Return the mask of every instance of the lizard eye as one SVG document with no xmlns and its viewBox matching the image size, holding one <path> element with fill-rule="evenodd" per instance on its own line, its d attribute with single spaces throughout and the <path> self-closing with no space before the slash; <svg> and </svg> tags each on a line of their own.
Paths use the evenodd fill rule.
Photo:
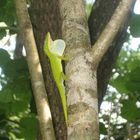
<svg viewBox="0 0 140 140">
<path fill-rule="evenodd" d="M 51 46 L 50 49 L 51 52 L 62 56 L 66 45 L 65 46 L 65 42 L 61 39 L 56 39 L 58 40 L 53 41 Z"/>
</svg>

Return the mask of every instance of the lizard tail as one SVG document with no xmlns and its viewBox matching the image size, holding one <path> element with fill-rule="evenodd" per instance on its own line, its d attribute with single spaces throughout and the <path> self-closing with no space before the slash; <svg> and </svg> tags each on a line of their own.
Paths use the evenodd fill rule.
<svg viewBox="0 0 140 140">
<path fill-rule="evenodd" d="M 68 121 L 67 108 L 66 97 L 65 92 L 65 88 L 63 84 L 61 82 L 61 85 L 59 85 L 59 91 L 61 98 L 63 109 L 66 123 L 66 125 Z"/>
</svg>

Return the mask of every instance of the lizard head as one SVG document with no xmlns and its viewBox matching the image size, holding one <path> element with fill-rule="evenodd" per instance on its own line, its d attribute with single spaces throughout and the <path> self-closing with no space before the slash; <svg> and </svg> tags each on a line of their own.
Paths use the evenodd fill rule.
<svg viewBox="0 0 140 140">
<path fill-rule="evenodd" d="M 48 32 L 45 38 L 44 47 L 44 51 L 49 57 L 50 52 L 50 48 L 53 41 L 52 41 L 50 33 Z"/>
<path fill-rule="evenodd" d="M 53 41 L 49 32 L 48 32 L 45 39 L 44 46 L 44 51 L 49 57 L 51 53 L 52 54 L 62 56 L 64 52 L 66 46 L 64 41 L 62 39 L 58 39 L 54 41 Z"/>
</svg>

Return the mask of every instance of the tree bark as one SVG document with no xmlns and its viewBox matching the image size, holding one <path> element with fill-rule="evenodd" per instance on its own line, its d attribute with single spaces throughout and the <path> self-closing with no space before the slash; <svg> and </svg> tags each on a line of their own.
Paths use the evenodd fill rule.
<svg viewBox="0 0 140 140">
<path fill-rule="evenodd" d="M 86 50 L 90 48 L 90 44 L 88 28 L 85 10 L 85 5 L 84 1 L 78 0 L 70 0 L 72 1 L 66 0 L 59 0 L 60 10 L 62 18 L 63 23 L 62 25 L 62 29 L 63 37 L 66 43 L 67 49 L 66 47 L 65 55 L 69 57 L 70 61 L 66 64 L 66 74 L 69 78 L 66 82 L 67 108 L 68 106 L 68 140 L 78 140 L 76 139 L 84 140 L 88 140 L 92 139 L 97 140 L 99 139 L 98 120 L 98 110 L 97 91 L 97 87 L 96 70 L 95 68 L 88 59 L 88 56 L 86 56 Z"/>
<path fill-rule="evenodd" d="M 18 31 L 16 38 L 16 45 L 14 53 L 14 58 L 17 59 L 22 57 L 23 56 L 22 52 L 23 48 L 23 41 L 22 37 Z"/>
<path fill-rule="evenodd" d="M 31 6 L 30 13 L 36 41 L 37 46 L 38 50 L 44 77 L 47 93 L 49 100 L 52 116 L 55 131 L 56 139 L 59 140 L 67 140 L 67 130 L 65 122 L 63 110 L 61 100 L 60 95 L 57 88 L 55 83 L 53 77 L 50 65 L 49 60 L 44 53 L 43 48 L 45 36 L 46 36 L 47 32 L 50 32 L 53 39 L 53 40 L 56 39 L 61 38 L 61 18 L 58 5 L 58 1 L 54 0 L 34 0 Z"/>
<path fill-rule="evenodd" d="M 17 18 L 19 26 L 20 33 L 23 39 L 24 44 L 26 51 L 27 56 L 26 56 L 30 74 L 31 78 L 31 81 L 36 104 L 38 115 L 38 119 L 39 121 L 42 138 L 42 140 L 55 140 L 55 137 L 52 122 L 51 114 L 49 106 L 46 92 L 44 82 L 41 68 L 38 54 L 35 41 L 34 38 L 32 27 L 29 17 L 27 7 L 26 1 L 24 0 L 15 0 L 16 10 Z"/>
<path fill-rule="evenodd" d="M 86 16 L 84 6 L 84 2 L 80 0 L 75 1 L 73 0 L 70 1 L 66 0 L 59 0 L 60 6 L 60 10 L 63 22 L 62 27 L 62 34 L 67 46 L 66 51 L 66 55 L 71 59 L 66 65 L 66 74 L 70 78 L 66 82 L 67 108 L 68 107 L 68 140 L 74 140 L 78 139 L 83 140 L 99 140 L 99 133 L 98 129 L 99 125 L 98 118 L 98 109 L 97 88 L 97 81 L 96 74 L 99 63 L 113 41 L 120 28 L 124 26 L 125 17 L 128 13 L 133 3 L 133 0 L 122 0 L 108 23 L 91 50 L 90 48 L 90 44 L 88 32 L 88 28 L 86 20 Z"/>
<path fill-rule="evenodd" d="M 62 26 L 63 37 L 67 44 L 67 48 L 65 54 L 70 57 L 71 61 L 66 64 L 66 72 L 69 78 L 66 82 L 68 103 L 69 123 L 68 133 L 69 137 L 68 139 L 76 138 L 79 139 L 98 139 L 98 118 L 97 93 L 97 89 L 96 66 L 89 61 L 90 57 L 86 51 L 88 47 L 89 50 L 91 46 L 89 38 L 88 28 L 84 5 L 83 0 L 73 1 L 63 0 L 59 0 L 59 7 L 58 5 L 58 1 L 54 0 L 47 0 L 49 1 L 39 0 L 41 1 L 34 0 L 33 3 L 31 12 L 32 14 L 32 22 L 34 26 L 34 31 L 42 65 L 45 80 L 52 112 L 56 135 L 57 139 L 66 139 L 66 128 L 64 122 L 64 117 L 62 112 L 62 108 L 59 94 L 54 81 L 53 80 L 51 71 L 48 59 L 44 55 L 42 49 L 43 44 L 45 35 L 49 31 L 54 39 L 61 38 L 61 28 Z M 97 39 L 102 31 L 105 25 L 109 20 L 112 14 L 120 1 L 116 0 L 112 2 L 112 0 L 97 0 L 97 8 L 101 15 L 107 16 L 106 20 L 101 16 L 97 17 L 93 16 L 90 16 L 89 25 L 90 29 L 90 37 L 93 35 L 94 41 L 91 37 L 91 43 L 94 44 Z M 101 102 L 106 89 L 107 84 L 109 79 L 112 67 L 109 70 L 109 66 L 108 62 L 112 64 L 112 59 L 108 60 L 112 56 L 114 61 L 120 49 L 121 48 L 117 49 L 113 44 L 114 47 L 108 51 L 109 55 L 105 56 L 103 60 L 100 64 L 98 68 L 98 88 L 99 100 L 101 104 Z M 103 13 L 107 13 L 107 6 L 111 8 L 109 16 L 106 14 L 104 15 Z M 91 32 L 94 30 L 93 25 L 96 29 L 97 25 L 101 25 L 95 31 L 94 35 Z M 119 33 L 116 40 L 119 42 L 120 37 L 118 36 L 124 31 L 120 30 L 123 31 Z M 94 19 L 97 19 L 98 23 L 94 26 Z M 102 10 L 104 10 L 103 5 L 105 5 L 105 11 L 100 11 L 100 4 Z M 121 42 L 117 44 L 121 46 Z M 105 4 L 110 2 L 110 5 Z M 61 16 L 59 15 L 61 10 Z M 92 24 L 90 21 L 93 20 Z M 58 10 L 60 6 L 60 11 Z M 63 20 L 63 25 L 61 24 Z M 124 29 L 126 30 L 126 25 Z M 103 20 L 103 25 L 102 22 L 102 18 Z M 115 54 L 115 57 L 112 55 Z"/>
<path fill-rule="evenodd" d="M 135 3 L 135 0 L 134 0 L 130 10 L 128 14 L 127 13 L 125 22 L 123 26 L 118 32 L 116 36 L 113 41 L 108 50 L 102 59 L 98 67 L 97 73 L 98 97 L 99 105 L 99 109 L 106 92 L 107 86 L 109 82 L 110 77 L 112 73 L 112 70 L 114 66 L 117 59 L 119 53 L 127 35 L 127 31 L 128 21 L 130 18 L 131 13 Z M 121 0 L 113 0 L 115 1 L 109 0 L 96 0 L 96 1 L 92 9 L 90 16 L 88 20 L 88 24 L 90 33 L 91 45 L 93 45 L 97 40 L 99 36 L 110 19 L 116 8 Z"/>
</svg>

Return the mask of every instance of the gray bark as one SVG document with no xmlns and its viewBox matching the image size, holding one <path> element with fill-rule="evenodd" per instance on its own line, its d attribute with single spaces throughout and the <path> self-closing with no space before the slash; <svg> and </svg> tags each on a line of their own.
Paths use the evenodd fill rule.
<svg viewBox="0 0 140 140">
<path fill-rule="evenodd" d="M 120 28 L 122 28 L 124 24 L 126 18 L 125 18 L 133 4 L 133 0 L 122 0 L 108 23 L 96 42 L 90 50 L 90 44 L 88 32 L 88 28 L 87 24 L 85 11 L 84 7 L 84 3 L 80 0 L 74 1 L 75 0 L 68 1 L 70 0 L 59 0 L 60 6 L 60 10 L 63 22 L 62 27 L 62 35 L 65 41 L 67 46 L 65 55 L 69 57 L 70 61 L 66 65 L 66 74 L 69 78 L 66 82 L 66 93 L 67 97 L 68 117 L 68 140 L 78 140 L 76 139 L 84 140 L 99 140 L 99 134 L 98 109 L 97 86 L 97 80 L 96 76 L 97 68 L 104 55 L 107 51 L 114 39 Z"/>
</svg>

